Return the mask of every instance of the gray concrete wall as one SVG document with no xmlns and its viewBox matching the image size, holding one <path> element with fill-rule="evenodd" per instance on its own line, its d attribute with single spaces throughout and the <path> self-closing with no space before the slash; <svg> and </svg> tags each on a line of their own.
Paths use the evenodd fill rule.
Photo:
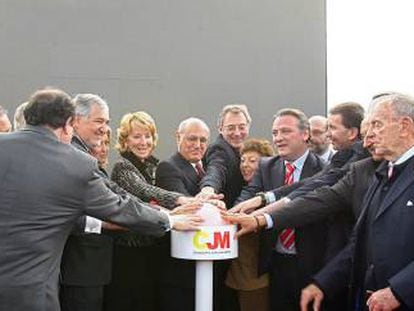
<svg viewBox="0 0 414 311">
<path fill-rule="evenodd" d="M 326 45 L 325 0 L 319 0 L 86 0 L 0 0 L 0 102 L 11 112 L 35 90 L 46 85 L 57 86 L 72 94 L 83 92 L 98 93 L 110 103 L 113 130 L 121 117 L 126 112 L 145 110 L 155 118 L 160 132 L 160 143 L 157 149 L 157 155 L 164 159 L 175 150 L 173 133 L 179 121 L 189 116 L 204 118 L 213 129 L 221 106 L 231 103 L 246 103 L 253 117 L 252 135 L 269 138 L 272 115 L 280 108 L 289 106 L 303 109 L 308 115 L 324 113 L 326 102 Z"/>
</svg>

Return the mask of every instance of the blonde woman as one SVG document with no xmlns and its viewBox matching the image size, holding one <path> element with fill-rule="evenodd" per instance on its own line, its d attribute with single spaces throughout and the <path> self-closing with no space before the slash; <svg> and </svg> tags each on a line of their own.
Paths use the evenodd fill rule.
<svg viewBox="0 0 414 311">
<path fill-rule="evenodd" d="M 154 186 L 155 170 L 159 161 L 152 155 L 158 140 L 157 129 L 153 118 L 145 112 L 140 111 L 124 115 L 117 131 L 117 141 L 116 148 L 120 154 L 120 158 L 114 165 L 111 177 L 117 184 L 129 192 L 144 201 L 171 209 L 180 204 L 187 202 L 187 198 L 181 194 L 165 190 Z M 115 244 L 114 249 L 112 283 L 108 286 L 105 296 L 106 300 L 105 305 L 105 310 L 127 311 L 156 310 L 156 297 L 155 293 L 157 284 L 158 256 L 160 251 L 158 239 L 130 232 L 121 232 L 114 235 Z"/>
</svg>

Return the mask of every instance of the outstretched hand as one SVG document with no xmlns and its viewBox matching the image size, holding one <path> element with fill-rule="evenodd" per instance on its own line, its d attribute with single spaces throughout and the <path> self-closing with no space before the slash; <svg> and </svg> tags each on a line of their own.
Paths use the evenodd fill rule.
<svg viewBox="0 0 414 311">
<path fill-rule="evenodd" d="M 236 205 L 229 210 L 229 212 L 236 213 L 242 213 L 249 214 L 261 206 L 262 202 L 261 198 L 257 196 L 242 202 Z"/>
<path fill-rule="evenodd" d="M 171 228 L 178 231 L 194 231 L 199 230 L 199 228 L 202 224 L 204 220 L 203 219 L 202 217 L 195 215 L 182 214 L 180 215 L 170 215 L 171 223 Z"/>
<path fill-rule="evenodd" d="M 223 219 L 233 224 L 237 224 L 239 226 L 239 230 L 235 234 L 235 238 L 238 238 L 244 235 L 252 232 L 256 232 L 258 230 L 262 227 L 266 226 L 266 221 L 263 216 L 259 216 L 255 217 L 250 215 L 242 214 L 236 214 L 225 212 L 221 213 Z"/>
<path fill-rule="evenodd" d="M 182 215 L 187 214 L 185 215 L 193 214 L 198 211 L 201 207 L 202 206 L 202 202 L 199 200 L 192 200 L 194 201 L 178 206 L 172 210 L 171 210 L 169 214 L 172 215 Z"/>
</svg>

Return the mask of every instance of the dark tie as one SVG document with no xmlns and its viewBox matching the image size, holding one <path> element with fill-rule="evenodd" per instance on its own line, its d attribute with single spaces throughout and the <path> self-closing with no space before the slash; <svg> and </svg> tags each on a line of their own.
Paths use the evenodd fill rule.
<svg viewBox="0 0 414 311">
<path fill-rule="evenodd" d="M 196 171 L 198 176 L 201 178 L 205 175 L 205 172 L 201 164 L 201 162 L 197 162 L 195 166 Z"/>
<path fill-rule="evenodd" d="M 290 250 L 295 246 L 295 233 L 294 228 L 287 228 L 282 231 L 279 236 L 281 244 L 285 249 Z M 285 167 L 285 177 L 284 181 L 285 185 L 289 185 L 293 183 L 293 174 L 295 169 L 294 165 L 293 165 L 288 162 L 286 162 Z"/>
</svg>

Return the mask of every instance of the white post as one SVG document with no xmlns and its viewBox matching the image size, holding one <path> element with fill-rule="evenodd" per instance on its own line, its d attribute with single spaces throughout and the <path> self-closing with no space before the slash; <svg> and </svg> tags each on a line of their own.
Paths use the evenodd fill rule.
<svg viewBox="0 0 414 311">
<path fill-rule="evenodd" d="M 213 311 L 213 261 L 203 260 L 197 260 L 196 263 L 196 281 L 195 288 L 196 286 L 195 293 L 196 291 L 195 300 L 195 311 Z"/>
</svg>

